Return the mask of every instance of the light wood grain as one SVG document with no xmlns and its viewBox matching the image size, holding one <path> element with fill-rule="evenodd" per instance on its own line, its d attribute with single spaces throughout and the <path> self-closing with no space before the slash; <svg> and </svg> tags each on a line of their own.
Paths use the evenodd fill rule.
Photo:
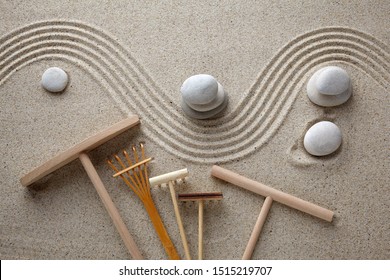
<svg viewBox="0 0 390 280">
<path fill-rule="evenodd" d="M 275 189 L 267 186 L 261 183 L 247 178 L 243 176 L 231 171 L 221 167 L 214 165 L 211 171 L 211 175 L 240 187 L 261 195 L 266 197 L 270 196 L 273 200 L 314 216 L 329 222 L 331 222 L 333 218 L 334 212 L 299 198 Z"/>
<path fill-rule="evenodd" d="M 132 237 L 128 231 L 118 211 L 110 197 L 90 159 L 86 152 L 90 151 L 128 129 L 139 123 L 139 118 L 135 115 L 118 123 L 117 123 L 110 127 L 93 136 L 88 138 L 64 152 L 58 155 L 32 171 L 20 179 L 22 186 L 28 186 L 65 165 L 78 158 L 79 158 L 83 166 L 94 186 L 98 194 L 110 216 L 114 224 L 131 255 L 133 259 L 143 259 L 143 257 Z"/>
<path fill-rule="evenodd" d="M 249 240 L 243 255 L 242 260 L 250 260 L 252 256 L 255 247 L 259 238 L 262 229 L 265 222 L 270 209 L 272 205 L 272 198 L 268 196 L 265 200 L 255 225 L 252 232 Z"/>
<path fill-rule="evenodd" d="M 119 172 L 113 175 L 114 178 L 119 176 L 131 170 L 144 164 L 149 162 L 149 161 L 153 160 L 153 158 L 150 158 L 143 160 L 131 166 L 126 168 Z"/>
<path fill-rule="evenodd" d="M 104 130 L 97 134 L 86 139 L 80 143 L 54 157 L 45 163 L 36 168 L 23 177 L 22 177 L 20 181 L 23 186 L 28 186 L 65 165 L 78 158 L 79 154 L 83 152 L 87 152 L 92 150 L 109 140 L 120 134 L 126 130 L 138 124 L 139 120 L 138 116 L 134 115 L 127 119 L 123 120 Z"/>
<path fill-rule="evenodd" d="M 172 181 L 169 181 L 168 183 L 170 191 L 175 214 L 179 230 L 180 235 L 182 240 L 183 247 L 185 252 L 185 255 L 187 260 L 191 260 L 191 257 L 188 244 L 182 220 L 180 213 L 176 196 L 176 194 Z"/>
<path fill-rule="evenodd" d="M 198 200 L 198 208 L 199 206 L 198 213 L 198 227 L 199 225 L 198 232 L 198 258 L 199 260 L 203 260 L 203 237 L 204 221 L 203 223 L 204 217 L 204 200 L 200 200 L 199 202 Z"/>
<path fill-rule="evenodd" d="M 191 257 L 185 231 L 182 220 L 177 200 L 177 196 L 174 187 L 174 182 L 179 179 L 185 179 L 189 174 L 187 168 L 178 170 L 157 176 L 150 178 L 149 181 L 151 186 L 159 186 L 163 184 L 168 184 L 169 188 L 174 209 L 176 219 L 184 250 L 186 259 L 191 261 Z"/>
<path fill-rule="evenodd" d="M 80 153 L 79 158 L 83 166 L 95 188 L 98 194 L 114 224 L 123 241 L 125 245 L 129 251 L 133 259 L 144 259 L 136 244 L 129 232 L 120 215 L 119 212 L 110 197 L 105 187 L 91 161 L 89 157 L 86 153 Z"/>
<path fill-rule="evenodd" d="M 149 179 L 151 186 L 155 186 L 159 185 L 166 184 L 171 181 L 175 181 L 179 179 L 183 179 L 190 175 L 187 168 L 183 168 L 185 169 L 178 170 L 160 175 L 153 177 Z"/>
</svg>

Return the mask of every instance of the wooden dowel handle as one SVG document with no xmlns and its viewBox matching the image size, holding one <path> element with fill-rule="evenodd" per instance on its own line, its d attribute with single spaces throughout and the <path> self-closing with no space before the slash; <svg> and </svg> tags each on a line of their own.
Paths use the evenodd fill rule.
<svg viewBox="0 0 390 280">
<path fill-rule="evenodd" d="M 198 260 L 203 260 L 203 225 L 204 207 L 204 202 L 205 201 L 201 200 L 199 202 L 198 208 L 199 206 L 198 213 L 199 217 L 198 218 L 199 222 L 198 237 Z"/>
<path fill-rule="evenodd" d="M 272 198 L 268 196 L 265 200 L 255 225 L 252 232 L 249 240 L 243 255 L 242 260 L 250 260 L 252 256 L 255 247 L 260 235 L 262 229 L 265 222 L 270 209 L 272 205 L 273 200 Z"/>
<path fill-rule="evenodd" d="M 89 157 L 86 153 L 80 153 L 79 158 L 83 166 L 94 186 L 96 190 L 111 218 L 125 245 L 129 251 L 133 259 L 144 259 L 142 255 L 132 237 L 128 231 L 126 226 L 123 221 L 117 209 L 111 199 L 92 163 Z"/>
<path fill-rule="evenodd" d="M 314 216 L 320 218 L 329 222 L 331 222 L 333 218 L 334 212 L 299 198 L 275 189 L 267 186 L 261 183 L 247 178 L 236 173 L 221 167 L 214 165 L 211 171 L 211 175 L 240 187 L 261 195 L 266 197 L 268 196 L 272 197 L 273 200 Z"/>
<path fill-rule="evenodd" d="M 176 194 L 172 181 L 169 181 L 168 183 L 170 191 L 175 214 L 177 222 L 179 228 L 179 232 L 181 237 L 185 254 L 187 260 L 191 260 L 191 257 L 187 240 L 185 232 L 180 213 L 176 196 Z"/>
</svg>

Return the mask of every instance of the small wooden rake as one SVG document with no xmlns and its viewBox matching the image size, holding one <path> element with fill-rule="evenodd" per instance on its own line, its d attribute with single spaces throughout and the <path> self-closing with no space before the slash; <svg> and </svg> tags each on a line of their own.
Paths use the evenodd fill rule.
<svg viewBox="0 0 390 280">
<path fill-rule="evenodd" d="M 124 150 L 123 154 L 127 162 L 128 166 L 122 161 L 118 155 L 113 156 L 119 164 L 122 170 L 120 170 L 109 160 L 107 161 L 110 167 L 116 172 L 112 177 L 120 177 L 140 199 L 144 205 L 145 208 L 165 250 L 170 259 L 180 259 L 180 258 L 165 228 L 151 195 L 150 186 L 147 168 L 147 163 L 153 159 L 151 158 L 146 158 L 143 143 L 140 143 L 141 156 L 140 158 L 135 146 L 132 147 L 134 161 L 132 161 L 128 153 Z"/>
<path fill-rule="evenodd" d="M 213 192 L 211 193 L 195 193 L 179 194 L 178 196 L 178 200 L 181 201 L 197 201 L 198 203 L 198 259 L 201 260 L 203 259 L 203 231 L 204 225 L 203 221 L 204 213 L 204 205 L 205 201 L 215 201 L 222 200 L 223 196 L 221 192 Z"/>
</svg>

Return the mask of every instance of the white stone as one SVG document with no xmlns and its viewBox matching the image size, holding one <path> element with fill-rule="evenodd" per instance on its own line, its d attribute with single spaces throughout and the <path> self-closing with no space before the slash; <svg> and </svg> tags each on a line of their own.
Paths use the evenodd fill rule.
<svg viewBox="0 0 390 280">
<path fill-rule="evenodd" d="M 316 80 L 316 87 L 319 93 L 327 95 L 338 95 L 344 92 L 349 89 L 350 83 L 350 79 L 347 72 L 343 69 L 339 67 L 333 66 L 323 68 L 320 72 Z"/>
<path fill-rule="evenodd" d="M 220 113 L 227 106 L 228 100 L 223 88 L 221 84 L 217 82 L 213 76 L 206 74 L 200 74 L 192 76 L 185 80 L 180 90 L 181 91 L 182 99 L 181 105 L 183 110 L 189 117 L 199 119 L 205 119 L 214 117 Z"/>
<path fill-rule="evenodd" d="M 213 101 L 217 97 L 218 87 L 218 83 L 214 77 L 210 75 L 204 74 L 199 74 L 190 77 L 184 81 L 181 87 L 181 91 L 182 97 L 187 104 L 191 104 L 198 105 L 207 104 Z"/>
<path fill-rule="evenodd" d="M 352 91 L 351 82 L 348 73 L 343 69 L 339 67 L 335 66 L 328 66 L 323 68 L 316 71 L 310 79 L 307 85 L 307 93 L 310 100 L 314 103 L 320 106 L 327 107 L 335 106 L 340 105 L 344 103 L 351 97 Z"/>
<path fill-rule="evenodd" d="M 60 92 L 64 90 L 68 83 L 68 76 L 66 72 L 60 68 L 56 67 L 50 67 L 43 73 L 41 83 L 42 87 L 47 90 L 51 92 Z"/>
<path fill-rule="evenodd" d="M 200 112 L 204 112 L 212 110 L 216 108 L 221 105 L 224 101 L 225 99 L 225 95 L 223 87 L 218 82 L 218 88 L 216 97 L 210 102 L 206 104 L 200 104 L 202 105 L 195 104 L 191 104 L 186 102 L 188 106 L 195 110 Z"/>
<path fill-rule="evenodd" d="M 315 156 L 323 156 L 328 155 L 334 152 L 338 149 L 341 144 L 342 140 L 342 135 L 340 130 L 338 126 L 331 122 L 327 121 L 322 121 L 313 125 L 306 133 L 304 139 L 304 146 L 307 152 Z"/>
<path fill-rule="evenodd" d="M 228 100 L 227 96 L 226 96 L 222 104 L 215 108 L 209 111 L 203 111 L 205 112 L 197 111 L 188 106 L 189 105 L 183 101 L 182 99 L 181 106 L 186 115 L 192 118 L 197 119 L 207 119 L 215 117 L 221 113 L 227 106 L 228 102 Z"/>
</svg>

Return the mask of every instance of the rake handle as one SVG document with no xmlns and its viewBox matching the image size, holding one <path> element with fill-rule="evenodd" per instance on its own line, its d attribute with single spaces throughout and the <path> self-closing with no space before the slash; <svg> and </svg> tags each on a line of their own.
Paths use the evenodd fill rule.
<svg viewBox="0 0 390 280">
<path fill-rule="evenodd" d="M 265 185 L 259 182 L 252 180 L 241 175 L 221 167 L 214 165 L 211 171 L 211 175 L 218 178 L 230 183 L 248 190 L 266 197 L 269 196 L 275 201 L 286 205 L 293 208 L 309 214 L 329 222 L 331 222 L 333 218 L 334 212 L 299 198 L 283 192 Z"/>
<path fill-rule="evenodd" d="M 118 211 L 110 197 L 105 187 L 91 161 L 89 157 L 86 153 L 80 153 L 79 158 L 85 170 L 93 184 L 98 194 L 111 218 L 125 245 L 129 251 L 133 259 L 144 259 L 132 237 L 128 231 L 126 226 L 123 221 Z"/>
<path fill-rule="evenodd" d="M 185 253 L 186 258 L 187 260 L 191 260 L 191 257 L 189 249 L 188 243 L 185 232 L 183 224 L 180 213 L 176 196 L 176 194 L 172 181 L 168 181 L 170 182 L 168 183 L 174 208 L 176 218 L 179 229 L 179 231 L 182 241 Z"/>
<path fill-rule="evenodd" d="M 203 219 L 204 221 L 204 201 L 202 200 L 201 199 L 198 203 L 198 208 L 199 206 L 198 213 L 198 260 L 203 260 L 203 238 L 204 224 Z"/>
<path fill-rule="evenodd" d="M 146 210 L 149 215 L 151 221 L 167 254 L 171 260 L 179 260 L 180 258 L 171 240 L 163 223 L 156 207 L 152 200 L 148 200 L 143 202 Z"/>
<path fill-rule="evenodd" d="M 269 196 L 267 196 L 262 207 L 256 222 L 245 250 L 243 255 L 242 260 L 250 260 L 251 258 L 257 242 L 259 238 L 262 229 L 265 222 L 270 209 L 272 205 L 273 199 Z"/>
</svg>

